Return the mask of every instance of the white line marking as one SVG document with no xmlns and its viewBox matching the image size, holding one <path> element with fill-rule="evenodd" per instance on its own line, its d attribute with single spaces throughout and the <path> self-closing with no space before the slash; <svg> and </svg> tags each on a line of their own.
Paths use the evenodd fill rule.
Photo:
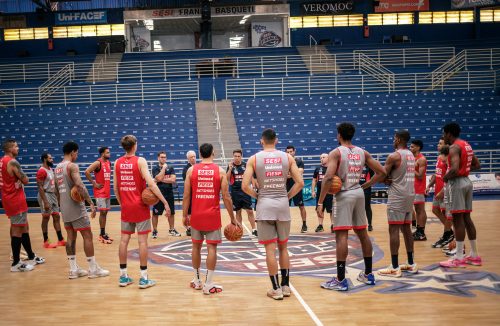
<svg viewBox="0 0 500 326">
<path fill-rule="evenodd" d="M 297 299 L 301 304 L 305 310 L 317 326 L 323 326 L 323 324 L 319 319 L 314 312 L 310 307 L 305 301 L 296 289 L 292 284 L 290 281 L 289 285 L 291 290 L 294 294 Z M 241 223 L 249 235 L 251 239 L 251 240 L 258 249 L 265 254 L 265 247 L 261 246 L 258 245 L 258 241 L 251 235 L 251 231 L 250 230 L 246 225 L 245 223 Z"/>
</svg>

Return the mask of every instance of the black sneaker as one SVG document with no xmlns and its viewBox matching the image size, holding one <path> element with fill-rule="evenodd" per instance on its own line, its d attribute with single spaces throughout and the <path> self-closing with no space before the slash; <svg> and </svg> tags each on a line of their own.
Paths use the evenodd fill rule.
<svg viewBox="0 0 500 326">
<path fill-rule="evenodd" d="M 258 237 L 258 232 L 255 228 L 253 231 L 252 229 L 252 235 L 256 237 Z"/>
<path fill-rule="evenodd" d="M 181 235 L 177 230 L 173 229 L 169 230 L 169 233 L 171 236 L 180 237 Z"/>
<path fill-rule="evenodd" d="M 331 233 L 335 233 L 333 223 L 330 228 L 331 232 Z"/>
<path fill-rule="evenodd" d="M 324 230 L 323 226 L 322 225 L 318 225 L 318 226 L 315 230 L 315 232 L 323 232 Z"/>
<path fill-rule="evenodd" d="M 443 246 L 443 244 L 445 240 L 444 236 L 443 236 L 430 246 L 433 248 L 442 248 Z"/>
<path fill-rule="evenodd" d="M 157 239 L 158 235 L 158 234 L 157 230 L 153 230 L 152 235 L 152 239 Z"/>
<path fill-rule="evenodd" d="M 425 241 L 427 240 L 426 236 L 424 232 L 419 232 L 417 231 L 414 236 L 414 241 Z"/>
<path fill-rule="evenodd" d="M 308 231 L 307 226 L 308 225 L 303 224 L 301 229 L 301 233 L 307 233 L 307 229 Z"/>
<path fill-rule="evenodd" d="M 450 232 L 452 233 L 449 233 L 447 237 L 443 240 L 443 247 L 448 245 L 448 244 L 454 240 L 454 233 Z"/>
<path fill-rule="evenodd" d="M 186 231 L 186 236 L 191 236 L 191 228 L 188 228 Z"/>
<path fill-rule="evenodd" d="M 368 227 L 368 231 L 371 231 L 369 232 L 373 231 L 373 229 L 372 225 L 369 225 Z"/>
</svg>

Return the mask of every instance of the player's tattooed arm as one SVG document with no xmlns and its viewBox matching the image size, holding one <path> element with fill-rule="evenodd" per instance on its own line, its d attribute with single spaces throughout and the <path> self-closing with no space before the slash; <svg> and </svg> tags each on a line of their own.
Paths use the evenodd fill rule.
<svg viewBox="0 0 500 326">
<path fill-rule="evenodd" d="M 476 156 L 477 155 L 473 155 L 472 161 L 471 164 L 471 171 L 476 171 L 481 169 L 481 167 L 480 162 Z"/>
<path fill-rule="evenodd" d="M 9 166 L 11 171 L 18 179 L 21 183 L 25 185 L 29 183 L 29 180 L 27 176 L 22 169 L 21 166 L 17 160 L 13 159 L 9 162 Z"/>
<path fill-rule="evenodd" d="M 78 189 L 81 194 L 83 194 L 85 200 L 89 205 L 89 206 L 93 207 L 94 205 L 91 199 L 87 189 L 83 183 L 82 179 L 81 178 L 79 169 L 77 165 L 75 164 L 70 164 L 70 168 L 69 166 L 71 177 L 75 185 Z"/>
</svg>

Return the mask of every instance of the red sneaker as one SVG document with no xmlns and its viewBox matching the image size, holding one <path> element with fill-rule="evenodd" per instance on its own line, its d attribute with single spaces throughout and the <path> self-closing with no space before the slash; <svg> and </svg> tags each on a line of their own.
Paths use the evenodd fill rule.
<svg viewBox="0 0 500 326">
<path fill-rule="evenodd" d="M 452 258 L 452 259 L 445 261 L 439 263 L 441 267 L 450 268 L 464 268 L 467 266 L 467 262 L 466 264 L 465 259 L 460 259 Z"/>
<path fill-rule="evenodd" d="M 480 256 L 474 257 L 468 256 L 466 257 L 465 258 L 465 263 L 469 265 L 478 266 L 482 266 L 482 260 Z"/>
<path fill-rule="evenodd" d="M 52 249 L 57 247 L 57 244 L 49 243 L 49 241 L 45 241 L 43 245 L 44 248 L 48 249 Z"/>
<path fill-rule="evenodd" d="M 66 242 L 63 238 L 63 240 L 61 240 L 56 243 L 58 247 L 59 246 L 65 246 L 66 244 Z"/>
</svg>

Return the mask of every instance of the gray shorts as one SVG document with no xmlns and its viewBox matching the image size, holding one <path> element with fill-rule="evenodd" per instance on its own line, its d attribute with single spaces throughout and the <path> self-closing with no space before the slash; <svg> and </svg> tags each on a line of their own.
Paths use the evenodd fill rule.
<svg viewBox="0 0 500 326">
<path fill-rule="evenodd" d="M 218 244 L 222 242 L 222 236 L 221 229 L 219 229 L 211 231 L 204 231 L 196 230 L 195 228 L 191 227 L 191 234 L 192 242 L 197 243 L 203 243 L 206 237 L 206 240 L 207 244 Z"/>
<path fill-rule="evenodd" d="M 42 214 L 43 215 L 59 215 L 60 209 L 58 204 L 57 197 L 55 193 L 47 192 L 45 194 L 49 203 L 50 207 L 48 211 L 44 210 L 43 202 L 41 197 L 39 194 L 37 198 Z"/>
<path fill-rule="evenodd" d="M 290 231 L 291 221 L 262 220 L 257 221 L 258 239 L 259 244 L 267 244 L 275 242 L 282 244 L 287 242 L 289 237 Z"/>
<path fill-rule="evenodd" d="M 19 214 L 12 216 L 9 217 L 10 221 L 12 226 L 22 227 L 28 225 L 28 222 L 27 217 L 28 211 L 26 211 Z"/>
<path fill-rule="evenodd" d="M 400 212 L 402 211 L 396 211 L 392 209 L 388 208 L 387 210 L 388 224 L 402 225 L 403 224 L 411 224 L 412 222 L 412 211 Z"/>
<path fill-rule="evenodd" d="M 416 194 L 415 197 L 413 205 L 414 204 L 423 204 L 421 203 L 425 204 L 425 195 L 423 194 Z"/>
<path fill-rule="evenodd" d="M 472 211 L 473 191 L 473 185 L 471 181 L 468 177 L 460 177 L 449 180 L 445 186 L 445 190 L 448 208 L 451 214 L 460 213 L 469 213 Z"/>
<path fill-rule="evenodd" d="M 352 229 L 359 230 L 367 228 L 367 221 L 365 207 L 365 197 L 362 188 L 352 190 L 342 191 L 334 195 L 334 230 L 350 230 Z"/>
<path fill-rule="evenodd" d="M 444 199 L 438 200 L 434 197 L 433 199 L 432 208 L 438 208 L 442 211 L 445 211 L 446 209 L 446 208 L 445 204 Z"/>
<path fill-rule="evenodd" d="M 109 211 L 111 206 L 110 205 L 110 198 L 96 198 L 97 210 L 100 211 Z"/>
<path fill-rule="evenodd" d="M 127 222 L 121 221 L 121 233 L 124 234 L 134 234 L 137 229 L 137 234 L 147 234 L 152 231 L 151 230 L 151 219 L 148 219 L 143 221 L 135 223 L 133 222 Z"/>
<path fill-rule="evenodd" d="M 84 216 L 70 222 L 64 222 L 64 225 L 65 229 L 69 230 L 78 231 L 90 230 L 91 228 L 90 220 L 88 216 Z"/>
</svg>

